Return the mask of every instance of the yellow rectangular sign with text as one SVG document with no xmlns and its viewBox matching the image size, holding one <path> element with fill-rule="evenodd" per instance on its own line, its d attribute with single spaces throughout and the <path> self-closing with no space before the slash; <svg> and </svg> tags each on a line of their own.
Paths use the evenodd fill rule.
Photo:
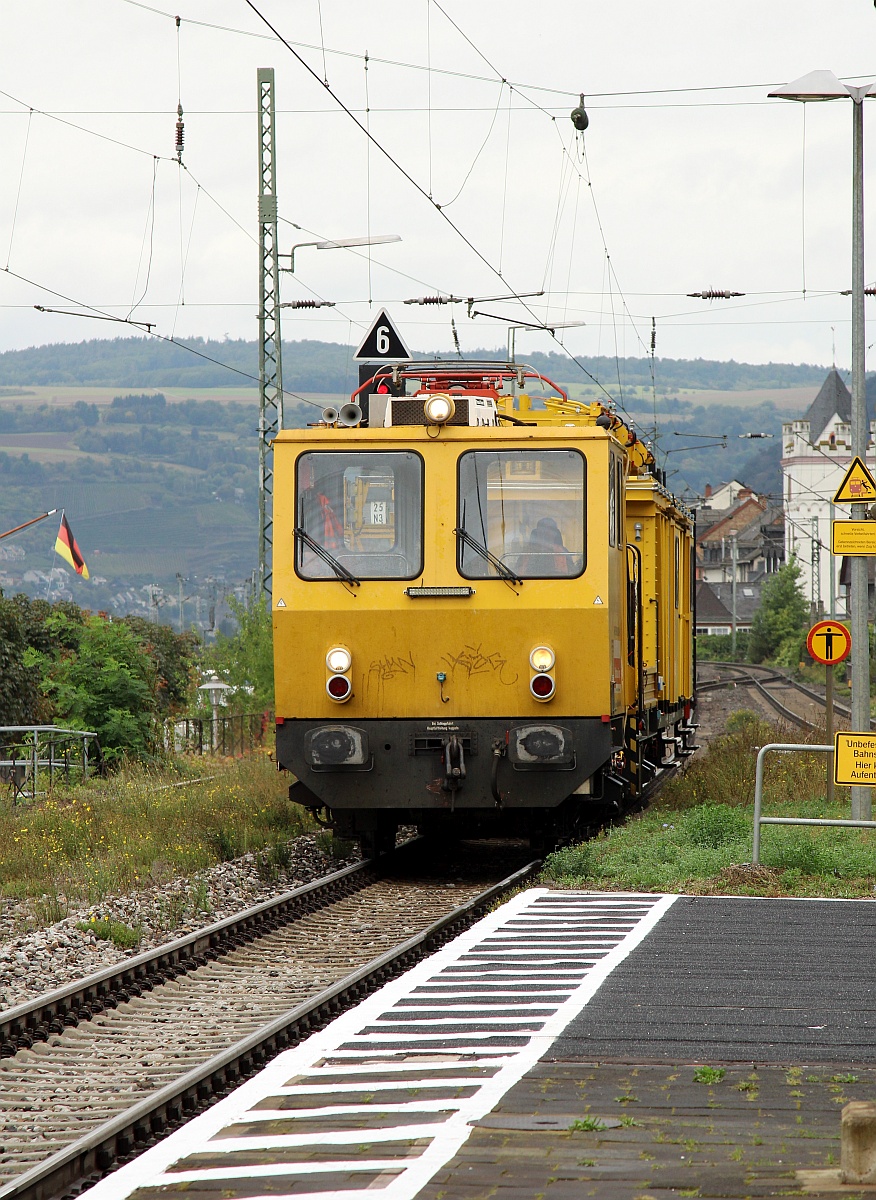
<svg viewBox="0 0 876 1200">
<path fill-rule="evenodd" d="M 843 732 L 835 735 L 834 782 L 841 785 L 876 786 L 876 734 Z"/>
<path fill-rule="evenodd" d="M 831 552 L 836 555 L 855 556 L 876 556 L 876 521 L 846 520 L 833 520 L 832 528 Z"/>
</svg>

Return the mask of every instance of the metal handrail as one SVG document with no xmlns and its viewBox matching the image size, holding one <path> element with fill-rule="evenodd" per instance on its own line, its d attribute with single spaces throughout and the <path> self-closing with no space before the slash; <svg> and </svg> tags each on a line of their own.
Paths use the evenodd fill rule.
<svg viewBox="0 0 876 1200">
<path fill-rule="evenodd" d="M 763 824 L 861 828 L 876 828 L 876 821 L 848 819 L 807 818 L 762 817 L 762 800 L 765 756 L 770 751 L 782 753 L 795 752 L 816 752 L 834 754 L 834 745 L 813 745 L 804 743 L 790 744 L 765 744 L 759 751 L 756 762 L 756 780 L 755 784 L 752 862 L 756 866 L 760 861 L 760 829 Z"/>
</svg>

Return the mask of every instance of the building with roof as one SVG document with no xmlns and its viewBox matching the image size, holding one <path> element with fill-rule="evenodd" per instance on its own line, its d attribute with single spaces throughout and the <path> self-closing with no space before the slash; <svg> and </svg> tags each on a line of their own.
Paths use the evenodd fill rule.
<svg viewBox="0 0 876 1200">
<path fill-rule="evenodd" d="M 696 634 L 707 634 L 728 635 L 732 633 L 733 623 L 733 606 L 732 583 L 713 583 L 702 582 L 697 585 L 696 596 Z M 754 616 L 760 604 L 762 580 L 750 583 L 737 583 L 735 604 L 737 632 L 750 631 Z"/>
<path fill-rule="evenodd" d="M 833 513 L 832 499 L 853 459 L 851 448 L 851 395 L 835 367 L 830 373 L 802 419 L 784 423 L 782 428 L 783 454 L 781 461 L 786 552 L 795 556 L 802 570 L 801 582 L 814 613 L 830 611 L 831 595 L 835 596 L 835 611 L 847 612 L 846 590 L 840 582 L 841 562 L 830 554 L 830 525 L 832 517 L 844 518 L 850 515 L 847 507 L 837 506 Z M 876 471 L 876 454 L 871 421 L 866 459 L 869 468 Z"/>
</svg>

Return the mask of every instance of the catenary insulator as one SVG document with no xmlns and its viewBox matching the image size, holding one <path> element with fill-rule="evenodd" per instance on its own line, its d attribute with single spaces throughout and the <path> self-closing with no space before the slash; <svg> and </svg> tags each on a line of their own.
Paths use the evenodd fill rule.
<svg viewBox="0 0 876 1200">
<path fill-rule="evenodd" d="M 181 103 L 178 103 L 178 119 L 176 125 L 176 152 L 177 160 L 181 163 L 184 145 L 184 133 L 183 110 Z"/>
<path fill-rule="evenodd" d="M 746 295 L 743 293 L 722 289 L 709 288 L 699 292 L 686 294 L 691 298 L 697 298 L 706 300 L 725 299 L 740 297 Z"/>
</svg>

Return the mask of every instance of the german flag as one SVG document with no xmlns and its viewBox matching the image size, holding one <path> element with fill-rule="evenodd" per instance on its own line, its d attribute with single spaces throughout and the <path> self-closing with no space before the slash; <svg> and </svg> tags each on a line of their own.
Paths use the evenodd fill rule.
<svg viewBox="0 0 876 1200">
<path fill-rule="evenodd" d="M 55 545 L 55 552 L 67 561 L 83 579 L 89 579 L 89 572 L 67 521 L 66 516 L 62 514 L 60 526 Z"/>
</svg>

